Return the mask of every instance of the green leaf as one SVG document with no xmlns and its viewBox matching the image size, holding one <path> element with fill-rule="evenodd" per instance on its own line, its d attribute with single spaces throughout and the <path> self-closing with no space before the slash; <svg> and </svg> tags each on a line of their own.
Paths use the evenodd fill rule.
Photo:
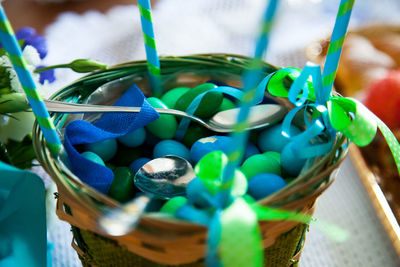
<svg viewBox="0 0 400 267">
<path fill-rule="evenodd" d="M 25 136 L 21 142 L 16 141 L 12 140 L 8 140 L 7 144 L 5 145 L 6 151 L 6 159 L 8 156 L 8 163 L 18 168 L 23 169 L 27 169 L 32 167 L 32 162 L 36 157 L 33 147 L 31 133 L 30 135 Z"/>
</svg>

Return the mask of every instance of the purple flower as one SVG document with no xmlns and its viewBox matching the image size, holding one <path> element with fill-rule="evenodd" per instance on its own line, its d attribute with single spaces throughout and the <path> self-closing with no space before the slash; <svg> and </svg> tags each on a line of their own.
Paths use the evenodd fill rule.
<svg viewBox="0 0 400 267">
<path fill-rule="evenodd" d="M 54 82 L 55 80 L 55 76 L 54 69 L 50 69 L 48 70 L 44 70 L 46 71 L 39 72 L 40 77 L 39 78 L 39 82 L 42 84 L 44 84 L 46 80 L 50 83 Z M 38 66 L 37 69 L 39 69 L 44 67 L 46 66 Z"/>
<path fill-rule="evenodd" d="M 20 28 L 15 34 L 18 40 L 25 40 L 29 38 L 34 35 L 35 35 L 36 31 L 34 28 L 27 26 Z"/>
<path fill-rule="evenodd" d="M 33 35 L 26 39 L 25 46 L 27 45 L 31 45 L 32 46 L 37 50 L 39 54 L 41 59 L 42 59 L 46 56 L 48 51 L 47 49 L 47 45 L 46 41 L 44 37 L 40 35 Z"/>
</svg>

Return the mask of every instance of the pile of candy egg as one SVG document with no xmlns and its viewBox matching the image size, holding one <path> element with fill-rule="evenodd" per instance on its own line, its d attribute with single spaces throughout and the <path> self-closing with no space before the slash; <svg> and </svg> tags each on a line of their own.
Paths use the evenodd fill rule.
<svg viewBox="0 0 400 267">
<path fill-rule="evenodd" d="M 142 166 L 153 159 L 168 155 L 174 155 L 184 158 L 194 166 L 206 155 L 213 151 L 218 151 L 226 152 L 229 147 L 233 146 L 232 137 L 214 133 L 207 129 L 192 122 L 183 138 L 180 142 L 174 138 L 178 125 L 178 119 L 172 115 L 162 114 L 158 119 L 145 126 L 117 139 L 110 139 L 95 143 L 85 145 L 82 155 L 86 158 L 111 169 L 115 176 L 107 195 L 120 202 L 125 202 L 131 199 L 140 191 L 134 184 L 134 176 Z M 305 161 L 294 156 L 288 144 L 290 139 L 282 134 L 282 124 L 278 123 L 267 128 L 252 131 L 243 156 L 243 161 L 240 166 L 238 186 L 242 196 L 251 201 L 262 199 L 282 188 L 290 181 L 297 176 L 304 165 Z M 155 108 L 170 108 L 185 111 L 193 99 L 198 95 L 216 87 L 214 83 L 204 83 L 193 88 L 185 87 L 174 88 L 165 93 L 161 98 L 150 97 L 146 100 Z M 186 187 L 186 196 L 178 196 L 162 202 L 161 212 L 174 213 L 178 207 L 185 204 L 188 200 L 200 208 L 206 208 L 209 204 L 199 196 L 200 188 L 204 187 L 199 178 L 194 178 Z M 195 115 L 201 118 L 208 118 L 220 111 L 231 109 L 236 107 L 232 100 L 220 92 L 209 92 L 201 101 Z M 296 134 L 301 131 L 292 125 L 291 133 Z"/>
</svg>

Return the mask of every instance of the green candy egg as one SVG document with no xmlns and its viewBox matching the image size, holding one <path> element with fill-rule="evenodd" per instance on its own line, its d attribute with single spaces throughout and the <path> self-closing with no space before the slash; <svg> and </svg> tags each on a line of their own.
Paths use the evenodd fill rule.
<svg viewBox="0 0 400 267">
<path fill-rule="evenodd" d="M 198 140 L 205 137 L 213 135 L 212 134 L 212 132 L 204 127 L 199 125 L 193 124 L 191 124 L 186 132 L 186 133 L 182 141 L 187 147 L 190 147 Z"/>
<path fill-rule="evenodd" d="M 202 118 L 206 118 L 211 116 L 215 114 L 220 106 L 223 98 L 223 94 L 218 92 L 212 92 L 205 95 L 199 104 L 198 108 L 194 114 L 195 115 Z M 209 83 L 205 83 L 195 87 L 184 94 L 180 97 L 176 103 L 174 108 L 178 110 L 185 111 L 192 101 L 200 94 L 210 90 L 217 87 L 215 84 Z"/>
<path fill-rule="evenodd" d="M 282 155 L 278 152 L 273 151 L 269 151 L 262 154 L 267 156 L 270 157 L 271 157 L 277 161 L 280 166 L 281 156 Z"/>
<path fill-rule="evenodd" d="M 172 89 L 164 94 L 161 98 L 161 101 L 166 104 L 169 108 L 175 107 L 176 102 L 177 102 L 180 97 L 191 89 L 192 88 L 186 87 L 179 87 Z"/>
<path fill-rule="evenodd" d="M 108 192 L 108 195 L 112 198 L 120 202 L 125 202 L 133 198 L 135 194 L 136 190 L 134 185 L 133 178 L 134 175 L 132 170 L 130 168 L 126 167 L 118 167 L 114 169 L 113 174 L 114 172 L 114 177 L 112 183 Z"/>
<path fill-rule="evenodd" d="M 234 103 L 230 100 L 226 98 L 223 98 L 222 102 L 218 110 L 216 111 L 218 112 L 227 110 L 232 109 L 234 109 L 236 107 Z"/>
<path fill-rule="evenodd" d="M 174 215 L 177 210 L 188 202 L 187 198 L 182 196 L 177 196 L 170 199 L 161 207 L 160 212 L 169 214 Z"/>
<path fill-rule="evenodd" d="M 142 150 L 137 148 L 132 148 L 119 144 L 118 147 L 116 155 L 112 158 L 109 162 L 116 166 L 127 166 L 132 162 L 142 156 Z"/>
<path fill-rule="evenodd" d="M 252 156 L 245 160 L 240 169 L 249 180 L 251 178 L 258 174 L 267 173 L 271 173 L 276 174 L 280 176 L 281 174 L 281 167 L 279 161 L 275 158 L 277 157 L 270 154 L 264 155 L 266 154 L 258 154 Z"/>
<path fill-rule="evenodd" d="M 109 162 L 108 162 L 104 165 L 113 171 L 116 167 L 115 165 Z"/>
<path fill-rule="evenodd" d="M 150 123 L 145 126 L 151 133 L 161 139 L 171 139 L 174 137 L 177 127 L 177 122 L 174 116 L 165 114 L 160 114 L 160 117 L 156 120 Z M 149 97 L 151 98 L 147 98 L 147 100 L 153 108 L 168 108 L 168 106 L 159 99 L 154 97 Z"/>
</svg>

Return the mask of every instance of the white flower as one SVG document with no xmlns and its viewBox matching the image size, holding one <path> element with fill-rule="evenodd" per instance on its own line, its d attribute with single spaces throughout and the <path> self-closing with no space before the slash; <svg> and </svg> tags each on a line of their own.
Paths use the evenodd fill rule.
<svg viewBox="0 0 400 267">
<path fill-rule="evenodd" d="M 25 47 L 23 51 L 23 56 L 25 59 L 28 65 L 35 66 L 39 65 L 41 61 L 40 56 L 36 49 L 32 46 L 29 45 Z"/>
</svg>

